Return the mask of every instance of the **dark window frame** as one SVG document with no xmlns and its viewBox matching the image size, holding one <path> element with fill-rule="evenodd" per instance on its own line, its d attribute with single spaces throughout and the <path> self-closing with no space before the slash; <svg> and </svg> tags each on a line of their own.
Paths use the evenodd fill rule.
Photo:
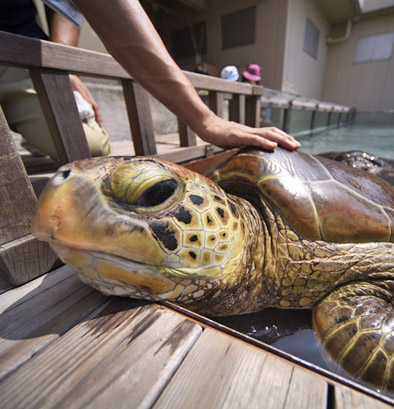
<svg viewBox="0 0 394 409">
<path fill-rule="evenodd" d="M 304 34 L 304 39 L 303 50 L 309 55 L 316 60 L 318 59 L 318 54 L 320 35 L 320 31 L 318 28 L 309 17 L 306 17 L 306 20 Z"/>
<path fill-rule="evenodd" d="M 235 11 L 221 16 L 221 25 L 222 47 L 223 50 L 228 49 L 235 48 L 247 45 L 254 44 L 256 40 L 256 6 L 250 7 Z"/>
<path fill-rule="evenodd" d="M 188 58 L 196 56 L 196 54 L 203 55 L 207 53 L 207 31 L 206 22 L 195 23 L 197 24 L 172 31 L 171 35 L 172 47 L 172 53 L 174 59 Z M 194 34 L 196 45 L 193 44 L 193 40 L 191 31 L 192 29 Z"/>
</svg>

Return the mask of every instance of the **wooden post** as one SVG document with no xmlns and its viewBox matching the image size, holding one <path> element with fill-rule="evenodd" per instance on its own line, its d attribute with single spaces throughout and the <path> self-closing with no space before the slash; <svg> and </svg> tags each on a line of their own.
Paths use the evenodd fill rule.
<svg viewBox="0 0 394 409">
<path fill-rule="evenodd" d="M 315 120 L 316 114 L 318 110 L 318 108 L 316 108 L 316 109 L 312 111 L 311 120 L 310 126 L 310 130 L 313 130 L 315 126 Z"/>
<path fill-rule="evenodd" d="M 210 109 L 218 115 L 218 116 L 223 117 L 223 93 L 214 91 L 210 91 L 209 94 L 208 102 Z"/>
<path fill-rule="evenodd" d="M 233 94 L 232 100 L 230 100 L 229 105 L 229 119 L 236 122 L 243 124 L 245 124 L 245 95 L 239 94 Z"/>
<path fill-rule="evenodd" d="M 30 74 L 40 102 L 49 129 L 54 142 L 59 162 L 65 163 L 80 159 L 91 157 L 88 145 L 71 86 L 68 73 L 56 70 L 48 69 L 30 69 Z"/>
<path fill-rule="evenodd" d="M 245 124 L 254 127 L 260 127 L 261 108 L 261 104 L 260 95 L 252 95 L 246 97 L 245 106 Z"/>
<path fill-rule="evenodd" d="M 18 153 L 2 112 L 0 109 L 0 233 L 0 271 L 13 285 L 21 285 L 49 271 L 57 258 L 47 243 L 38 241 L 32 234 L 32 230 L 30 224 L 33 210 L 36 204 L 36 197 L 20 157 Z"/>
<path fill-rule="evenodd" d="M 127 109 L 135 152 L 136 155 L 147 156 L 156 154 L 157 152 L 153 126 L 152 116 L 150 106 L 148 93 L 142 86 L 133 80 L 122 80 L 123 91 Z"/>
<path fill-rule="evenodd" d="M 180 141 L 180 145 L 181 147 L 185 147 L 196 146 L 196 136 L 195 132 L 190 129 L 185 123 L 178 118 L 178 129 Z"/>
<path fill-rule="evenodd" d="M 328 110 L 327 123 L 327 128 L 331 127 L 330 126 L 331 120 L 333 109 L 333 107 L 329 112 Z"/>
<path fill-rule="evenodd" d="M 284 109 L 283 115 L 283 119 L 282 130 L 287 133 L 290 132 L 291 113 L 291 107 Z"/>
</svg>

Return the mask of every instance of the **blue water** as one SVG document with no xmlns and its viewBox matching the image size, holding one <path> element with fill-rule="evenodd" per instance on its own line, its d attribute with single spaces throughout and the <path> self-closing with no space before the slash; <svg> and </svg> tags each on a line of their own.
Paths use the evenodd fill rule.
<svg viewBox="0 0 394 409">
<path fill-rule="evenodd" d="M 373 124 L 369 125 L 354 125 L 318 132 L 311 134 L 305 134 L 296 138 L 301 144 L 301 151 L 313 154 L 318 154 L 330 152 L 343 152 L 355 150 L 364 151 L 379 157 L 394 160 L 394 126 Z"/>
</svg>

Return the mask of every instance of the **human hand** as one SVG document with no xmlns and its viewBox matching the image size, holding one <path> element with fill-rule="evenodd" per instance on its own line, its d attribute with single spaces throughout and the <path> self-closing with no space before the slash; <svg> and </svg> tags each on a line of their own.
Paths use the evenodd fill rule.
<svg viewBox="0 0 394 409">
<path fill-rule="evenodd" d="M 206 121 L 202 126 L 202 130 L 198 134 L 202 139 L 217 146 L 226 147 L 253 146 L 270 150 L 274 149 L 279 145 L 286 149 L 293 150 L 302 146 L 294 138 L 278 128 L 274 127 L 254 128 L 234 122 L 225 120 L 217 116 Z"/>
<path fill-rule="evenodd" d="M 73 91 L 78 91 L 83 98 L 89 103 L 90 103 L 93 109 L 95 115 L 95 119 L 97 123 L 101 126 L 102 126 L 102 120 L 101 111 L 98 105 L 93 98 L 88 89 L 83 83 L 78 76 L 71 74 L 69 75 L 71 84 Z"/>
</svg>

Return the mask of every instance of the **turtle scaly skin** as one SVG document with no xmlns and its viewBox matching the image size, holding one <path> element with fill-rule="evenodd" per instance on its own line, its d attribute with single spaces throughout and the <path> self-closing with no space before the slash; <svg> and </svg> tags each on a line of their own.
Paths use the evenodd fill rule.
<svg viewBox="0 0 394 409">
<path fill-rule="evenodd" d="M 393 291 L 394 281 L 394 253 L 392 228 L 394 221 L 394 188 L 373 175 L 333 161 L 300 153 L 277 149 L 271 153 L 253 150 L 246 150 L 234 156 L 209 175 L 209 179 L 174 164 L 147 158 L 97 158 L 79 161 L 61 168 L 42 193 L 33 221 L 34 232 L 39 239 L 48 241 L 62 259 L 74 268 L 81 279 L 104 293 L 154 300 L 166 299 L 203 314 L 226 315 L 250 312 L 269 306 L 284 308 L 313 308 L 313 326 L 325 349 L 346 372 L 377 387 L 394 391 Z"/>
</svg>

